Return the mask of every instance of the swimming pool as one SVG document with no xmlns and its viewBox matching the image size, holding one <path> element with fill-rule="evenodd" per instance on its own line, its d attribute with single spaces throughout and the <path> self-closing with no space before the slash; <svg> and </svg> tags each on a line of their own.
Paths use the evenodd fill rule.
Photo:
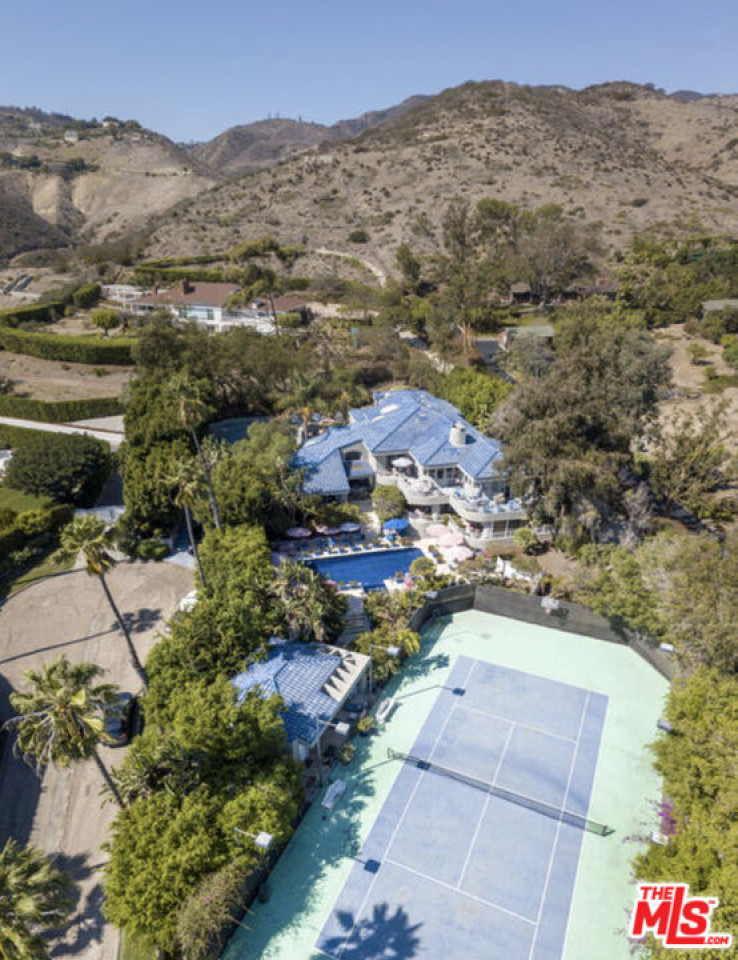
<svg viewBox="0 0 738 960">
<path fill-rule="evenodd" d="M 378 551 L 367 553 L 326 557 L 309 561 L 308 565 L 323 576 L 336 582 L 348 584 L 354 581 L 360 583 L 368 590 L 382 589 L 385 580 L 394 576 L 397 572 L 406 573 L 415 559 L 424 556 L 423 552 L 416 548 Z"/>
</svg>

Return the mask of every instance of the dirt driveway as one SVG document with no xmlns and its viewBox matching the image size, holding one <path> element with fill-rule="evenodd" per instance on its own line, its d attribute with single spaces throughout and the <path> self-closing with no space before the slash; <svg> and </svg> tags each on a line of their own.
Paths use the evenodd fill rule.
<svg viewBox="0 0 738 960">
<path fill-rule="evenodd" d="M 53 946 L 52 957 L 74 956 L 92 960 L 116 960 L 118 931 L 103 922 L 100 868 L 105 857 L 100 848 L 116 810 L 110 802 L 100 807 L 101 778 L 93 763 L 78 765 L 62 772 L 49 767 L 40 783 L 31 769 L 0 747 L 0 845 L 9 834 L 58 856 L 58 863 L 72 873 L 78 884 L 77 912 L 67 931 Z M 9 689 L 21 687 L 23 671 L 49 661 L 64 653 L 73 661 L 91 661 L 106 669 L 105 679 L 132 693 L 139 690 L 139 681 L 128 659 L 125 643 L 97 581 L 78 570 L 39 582 L 11 598 L 0 610 L 0 719 L 7 717 Z M 140 658 L 144 660 L 153 645 L 156 633 L 192 586 L 192 571 L 174 564 L 129 562 L 120 564 L 107 579 L 123 615 L 127 617 Z M 102 748 L 104 761 L 114 766 L 123 759 L 124 749 Z"/>
</svg>

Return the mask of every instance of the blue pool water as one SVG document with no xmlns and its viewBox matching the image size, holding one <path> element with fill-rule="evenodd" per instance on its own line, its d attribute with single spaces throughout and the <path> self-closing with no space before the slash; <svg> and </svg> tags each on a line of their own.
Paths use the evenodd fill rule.
<svg viewBox="0 0 738 960">
<path fill-rule="evenodd" d="M 381 588 L 385 580 L 390 578 L 398 572 L 406 573 L 415 559 L 424 555 L 421 550 L 414 548 L 379 551 L 370 553 L 335 556 L 311 560 L 308 565 L 325 577 L 339 583 L 359 582 L 368 590 Z"/>
</svg>

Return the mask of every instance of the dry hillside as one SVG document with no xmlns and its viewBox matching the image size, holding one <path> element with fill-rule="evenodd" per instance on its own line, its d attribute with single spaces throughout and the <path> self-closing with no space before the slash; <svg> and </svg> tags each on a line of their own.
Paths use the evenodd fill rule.
<svg viewBox="0 0 738 960">
<path fill-rule="evenodd" d="M 680 230 L 701 229 L 734 233 L 738 215 L 738 96 L 677 100 L 651 88 L 627 84 L 608 84 L 578 92 L 562 88 L 532 88 L 497 82 L 465 84 L 432 98 L 354 139 L 311 148 L 273 168 L 222 185 L 166 216 L 152 238 L 148 252 L 159 256 L 224 249 L 238 241 L 271 232 L 287 242 L 306 242 L 309 247 L 354 251 L 391 270 L 393 247 L 407 239 L 418 249 L 431 250 L 438 241 L 440 216 L 448 198 L 459 193 L 474 201 L 488 195 L 531 206 L 554 202 L 584 220 L 602 223 L 605 241 L 612 247 L 622 246 L 633 233 L 660 222 Z M 369 245 L 350 244 L 348 234 L 361 227 L 370 237 Z"/>
<path fill-rule="evenodd" d="M 395 117 L 400 116 L 428 98 L 416 95 L 397 105 L 383 110 L 370 111 L 357 118 L 339 121 L 331 126 L 288 119 L 275 118 L 232 127 L 209 142 L 192 145 L 191 152 L 196 160 L 215 173 L 230 176 L 256 171 L 276 164 L 297 152 L 322 143 L 355 137 Z"/>
<path fill-rule="evenodd" d="M 141 227 L 145 219 L 203 191 L 215 182 L 183 149 L 162 136 L 137 127 L 85 125 L 68 118 L 0 107 L 0 222 L 0 257 L 39 247 L 108 239 Z M 67 130 L 75 130 L 79 139 L 70 143 L 64 139 Z"/>
</svg>

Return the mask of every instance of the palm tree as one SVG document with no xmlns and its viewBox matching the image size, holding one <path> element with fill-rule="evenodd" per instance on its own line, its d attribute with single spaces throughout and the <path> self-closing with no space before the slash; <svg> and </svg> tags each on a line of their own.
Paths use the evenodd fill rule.
<svg viewBox="0 0 738 960">
<path fill-rule="evenodd" d="M 126 641 L 133 666 L 141 679 L 144 689 L 147 690 L 147 677 L 143 666 L 140 661 L 127 626 L 113 598 L 104 575 L 115 566 L 116 562 L 109 552 L 111 544 L 112 534 L 103 520 L 93 515 L 75 517 L 61 532 L 61 546 L 56 555 L 61 559 L 76 558 L 80 551 L 84 558 L 87 574 L 98 578 L 103 590 Z"/>
<path fill-rule="evenodd" d="M 193 460 L 181 459 L 174 463 L 174 473 L 161 479 L 169 487 L 175 487 L 174 504 L 183 510 L 189 539 L 194 558 L 196 562 L 201 582 L 205 586 L 206 582 L 193 529 L 192 514 L 192 508 L 201 497 L 203 480 Z"/>
<path fill-rule="evenodd" d="M 41 933 L 61 925 L 67 920 L 73 908 L 74 898 L 69 876 L 58 869 L 49 857 L 32 847 L 22 847 L 10 838 L 0 852 L 0 957 L 4 960 L 44 960 L 49 955 Z"/>
<path fill-rule="evenodd" d="M 283 560 L 272 587 L 274 596 L 277 600 L 291 639 L 315 639 L 321 642 L 325 636 L 325 626 L 326 600 L 323 580 L 318 573 L 295 561 Z"/>
<path fill-rule="evenodd" d="M 209 418 L 213 411 L 211 406 L 206 402 L 201 384 L 184 370 L 173 375 L 167 385 L 167 391 L 175 404 L 180 424 L 189 431 L 197 454 L 208 491 L 208 499 L 216 528 L 221 529 L 221 520 L 212 480 L 212 464 L 205 455 L 197 433 L 197 428 Z"/>
<path fill-rule="evenodd" d="M 104 672 L 99 667 L 90 663 L 71 664 L 63 655 L 40 670 L 29 670 L 24 673 L 24 683 L 32 687 L 28 693 L 10 693 L 10 702 L 18 715 L 5 723 L 16 731 L 16 747 L 27 757 L 34 757 L 37 769 L 50 763 L 62 768 L 86 759 L 94 760 L 109 790 L 120 807 L 124 806 L 119 793 L 98 752 L 99 745 L 109 740 L 105 727 L 105 712 L 116 703 L 117 688 L 110 684 L 93 684 L 94 680 Z"/>
</svg>

